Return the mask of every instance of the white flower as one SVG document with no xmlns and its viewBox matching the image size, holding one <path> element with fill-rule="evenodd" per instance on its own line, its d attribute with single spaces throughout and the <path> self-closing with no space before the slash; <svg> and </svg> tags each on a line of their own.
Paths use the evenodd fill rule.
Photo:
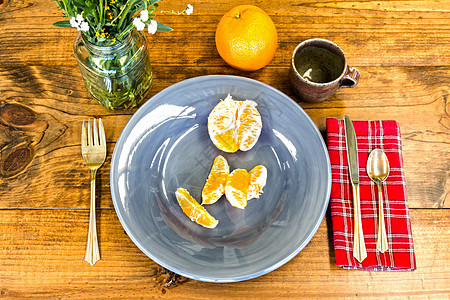
<svg viewBox="0 0 450 300">
<path fill-rule="evenodd" d="M 88 22 L 82 22 L 79 27 L 78 29 L 85 32 L 89 31 L 89 26 Z"/>
<path fill-rule="evenodd" d="M 145 29 L 145 22 L 144 24 L 140 18 L 134 18 L 133 23 L 133 24 L 139 32 L 140 31 L 141 31 Z"/>
<path fill-rule="evenodd" d="M 190 4 L 188 4 L 185 12 L 186 12 L 187 15 L 191 15 L 193 12 L 193 6 Z"/>
<path fill-rule="evenodd" d="M 143 22 L 146 22 L 149 18 L 148 10 L 142 10 L 140 14 L 140 17 Z"/>
<path fill-rule="evenodd" d="M 76 18 L 76 19 L 79 25 L 80 24 L 82 24 L 80 23 L 84 21 L 84 20 L 83 16 L 80 14 L 78 14 Z"/>
<path fill-rule="evenodd" d="M 89 30 L 89 26 L 88 22 L 85 22 L 83 16 L 80 14 L 79 13 L 76 17 L 72 17 L 70 20 L 70 25 L 75 28 L 77 28 L 78 31 L 85 31 L 85 32 Z"/>
<path fill-rule="evenodd" d="M 148 32 L 152 34 L 155 34 L 157 30 L 157 22 L 155 20 L 151 20 L 150 24 L 148 26 Z"/>
<path fill-rule="evenodd" d="M 78 28 L 79 24 L 76 19 L 77 18 L 73 17 L 70 19 L 70 25 L 75 28 Z"/>
</svg>

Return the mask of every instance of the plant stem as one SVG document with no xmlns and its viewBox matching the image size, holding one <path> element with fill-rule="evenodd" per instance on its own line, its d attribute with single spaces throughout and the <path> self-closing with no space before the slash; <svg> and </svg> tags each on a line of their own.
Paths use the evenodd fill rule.
<svg viewBox="0 0 450 300">
<path fill-rule="evenodd" d="M 134 26 L 133 24 L 129 24 L 117 37 L 118 40 L 122 40 L 125 36 L 127 36 L 130 31 L 133 30 Z"/>
<path fill-rule="evenodd" d="M 114 23 L 119 17 L 120 19 L 120 17 L 124 11 L 126 9 L 121 9 L 119 13 L 111 22 L 112 23 Z M 119 27 L 120 29 L 120 25 L 121 25 L 119 21 L 118 29 Z"/>
<path fill-rule="evenodd" d="M 98 21 L 98 17 L 97 13 L 95 9 L 93 9 L 92 12 L 94 16 L 95 20 L 95 23 L 98 24 L 99 22 Z"/>
<path fill-rule="evenodd" d="M 120 31 L 121 27 L 121 26 L 125 18 L 125 17 L 132 5 L 133 4 L 129 2 L 134 2 L 129 0 L 128 2 L 127 0 L 127 5 L 125 6 L 127 6 L 125 10 L 124 14 L 120 20 L 118 24 L 118 28 Z"/>
<path fill-rule="evenodd" d="M 103 7 L 103 0 L 98 1 L 100 2 L 100 11 L 99 16 L 100 20 L 99 18 L 99 23 L 101 24 L 103 20 L 103 16 L 104 12 Z"/>
<path fill-rule="evenodd" d="M 64 9 L 65 11 L 69 16 L 69 18 L 71 14 L 73 17 L 73 13 L 67 9 L 67 2 L 66 4 L 67 0 L 62 0 L 62 1 L 64 5 Z"/>
<path fill-rule="evenodd" d="M 180 12 L 175 12 L 174 10 L 168 11 L 163 10 L 157 11 L 154 12 L 161 13 L 169 13 L 177 15 L 181 15 L 185 13 L 186 9 Z"/>
</svg>

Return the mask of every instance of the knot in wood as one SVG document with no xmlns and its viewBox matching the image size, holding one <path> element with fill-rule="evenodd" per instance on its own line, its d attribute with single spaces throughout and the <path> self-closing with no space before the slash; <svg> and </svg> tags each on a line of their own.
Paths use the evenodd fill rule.
<svg viewBox="0 0 450 300">
<path fill-rule="evenodd" d="M 19 104 L 1 103 L 0 108 L 0 121 L 4 124 L 8 126 L 22 126 L 31 124 L 35 122 L 37 117 L 34 111 L 27 107 Z"/>
</svg>

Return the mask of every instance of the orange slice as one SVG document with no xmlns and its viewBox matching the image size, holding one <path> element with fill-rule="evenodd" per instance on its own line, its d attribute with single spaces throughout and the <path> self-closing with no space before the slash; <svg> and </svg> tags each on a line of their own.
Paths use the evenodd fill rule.
<svg viewBox="0 0 450 300">
<path fill-rule="evenodd" d="M 247 200 L 249 200 L 255 198 L 259 198 L 260 193 L 262 193 L 262 190 L 266 184 L 267 178 L 267 171 L 266 167 L 262 165 L 259 165 L 255 167 L 249 172 L 250 177 L 250 181 L 249 186 L 247 190 Z"/>
<path fill-rule="evenodd" d="M 227 178 L 230 169 L 227 160 L 223 156 L 219 155 L 215 159 L 208 177 L 202 191 L 202 205 L 207 204 L 212 204 L 216 202 L 225 192 L 225 187 Z"/>
<path fill-rule="evenodd" d="M 256 108 L 257 105 L 254 101 L 247 100 L 239 102 L 239 107 L 237 113 L 236 127 L 239 147 L 239 149 L 243 151 L 247 151 L 251 149 L 256 143 L 260 135 L 262 127 L 262 122 L 260 114 Z"/>
<path fill-rule="evenodd" d="M 208 131 L 211 139 L 216 146 L 221 150 L 228 152 L 235 152 L 240 148 L 236 141 L 237 139 L 237 133 L 235 130 L 236 117 L 237 103 L 231 99 L 230 95 L 224 100 L 219 102 L 214 108 L 210 114 L 208 118 Z"/>
<path fill-rule="evenodd" d="M 175 192 L 177 200 L 184 213 L 193 221 L 200 225 L 201 225 L 207 228 L 215 228 L 219 221 L 215 219 L 192 197 L 186 189 L 182 188 L 178 188 L 176 192 Z"/>
<path fill-rule="evenodd" d="M 236 152 L 237 150 L 248 151 L 255 145 L 261 133 L 262 125 L 262 121 L 261 116 L 256 108 L 257 103 L 251 100 L 239 101 L 234 101 L 230 94 L 225 99 L 220 101 L 211 112 L 208 118 L 208 131 L 211 139 L 215 146 L 221 150 L 227 152 Z"/>
<path fill-rule="evenodd" d="M 227 199 L 232 206 L 243 209 L 247 206 L 247 191 L 249 186 L 250 180 L 250 176 L 248 172 L 244 169 L 236 169 L 228 175 L 226 184 L 225 189 L 225 194 Z"/>
</svg>

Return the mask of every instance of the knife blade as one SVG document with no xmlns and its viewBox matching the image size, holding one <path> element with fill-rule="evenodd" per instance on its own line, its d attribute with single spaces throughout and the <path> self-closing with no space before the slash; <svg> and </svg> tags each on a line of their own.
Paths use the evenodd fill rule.
<svg viewBox="0 0 450 300">
<path fill-rule="evenodd" d="M 354 211 L 354 231 L 353 252 L 353 256 L 361 263 L 367 256 L 362 226 L 360 203 L 359 182 L 359 169 L 358 152 L 357 141 L 355 132 L 352 121 L 348 116 L 344 116 L 344 122 L 348 163 L 349 167 L 349 173 L 352 186 Z"/>
</svg>

